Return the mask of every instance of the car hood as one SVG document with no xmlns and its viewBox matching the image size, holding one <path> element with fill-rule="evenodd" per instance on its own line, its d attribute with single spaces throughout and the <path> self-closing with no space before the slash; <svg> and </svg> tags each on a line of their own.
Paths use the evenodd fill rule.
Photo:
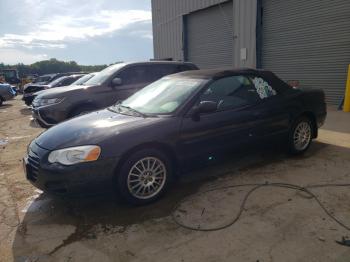
<svg viewBox="0 0 350 262">
<path fill-rule="evenodd" d="M 36 93 L 35 91 L 34 96 L 38 96 L 42 94 L 43 94 L 49 90 L 42 90 L 37 92 Z"/>
<path fill-rule="evenodd" d="M 48 83 L 46 82 L 35 82 L 37 83 L 30 82 L 32 83 L 28 83 L 24 85 L 24 89 L 25 89 L 29 86 L 44 85 Z"/>
<path fill-rule="evenodd" d="M 13 93 L 13 89 L 12 89 L 11 85 L 7 84 L 0 84 L 0 89 L 4 90 L 12 94 Z"/>
<path fill-rule="evenodd" d="M 31 83 L 27 85 L 25 85 L 23 90 L 26 90 L 31 87 L 41 87 L 48 86 L 46 84 L 38 83 Z"/>
<path fill-rule="evenodd" d="M 75 85 L 72 85 L 68 86 L 63 86 L 59 88 L 51 88 L 40 94 L 38 98 L 43 98 L 47 99 L 54 98 L 64 97 L 67 92 L 78 91 L 82 91 L 92 87 L 93 86 Z"/>
<path fill-rule="evenodd" d="M 53 150 L 70 147 L 85 145 L 100 145 L 102 148 L 110 144 L 110 138 L 118 136 L 121 132 L 125 132 L 131 129 L 135 129 L 145 125 L 149 125 L 153 122 L 160 121 L 160 118 L 154 117 L 145 118 L 136 116 L 124 115 L 119 114 L 106 109 L 98 111 L 69 120 L 55 126 L 42 133 L 39 137 L 36 138 L 36 143 L 41 147 L 48 150 Z"/>
<path fill-rule="evenodd" d="M 10 87 L 11 89 L 11 85 L 6 83 L 7 84 L 0 84 L 0 88 L 8 90 Z"/>
</svg>

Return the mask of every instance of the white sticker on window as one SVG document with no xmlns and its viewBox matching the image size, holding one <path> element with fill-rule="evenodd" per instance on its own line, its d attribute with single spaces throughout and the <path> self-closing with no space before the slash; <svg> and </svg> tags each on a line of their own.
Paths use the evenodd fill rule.
<svg viewBox="0 0 350 262">
<path fill-rule="evenodd" d="M 260 98 L 263 99 L 273 96 L 277 94 L 275 90 L 263 79 L 259 77 L 255 77 L 253 80 L 254 85 Z"/>
</svg>

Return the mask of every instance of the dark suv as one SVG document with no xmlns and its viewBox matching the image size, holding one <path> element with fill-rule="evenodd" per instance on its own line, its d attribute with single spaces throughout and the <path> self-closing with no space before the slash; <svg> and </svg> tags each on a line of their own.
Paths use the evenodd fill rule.
<svg viewBox="0 0 350 262">
<path fill-rule="evenodd" d="M 100 72 L 82 85 L 76 86 L 69 86 L 57 89 L 48 90 L 37 96 L 32 104 L 32 113 L 34 117 L 42 127 L 49 127 L 72 117 L 83 114 L 113 105 L 119 100 L 123 100 L 149 84 L 167 75 L 185 71 L 198 69 L 194 64 L 185 62 L 155 61 L 150 62 L 122 63 L 112 65 Z"/>
</svg>

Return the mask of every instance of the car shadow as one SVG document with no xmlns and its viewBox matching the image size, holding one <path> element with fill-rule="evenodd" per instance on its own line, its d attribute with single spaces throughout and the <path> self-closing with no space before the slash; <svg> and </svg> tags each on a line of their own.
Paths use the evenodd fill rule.
<svg viewBox="0 0 350 262">
<path fill-rule="evenodd" d="M 189 165 L 181 172 L 178 179 L 166 195 L 156 202 L 145 206 L 130 206 L 121 202 L 117 196 L 109 192 L 102 194 L 78 196 L 71 198 L 58 198 L 42 193 L 32 198 L 24 209 L 24 216 L 20 225 L 17 229 L 13 245 L 13 253 L 15 260 L 24 261 L 30 256 L 30 260 L 39 258 L 32 255 L 40 243 L 44 243 L 43 234 L 48 234 L 52 227 L 56 227 L 58 232 L 63 227 L 72 226 L 76 229 L 64 239 L 65 240 L 43 256 L 48 256 L 62 247 L 83 239 L 93 239 L 97 238 L 92 229 L 98 225 L 104 233 L 123 233 L 130 225 L 145 223 L 150 220 L 168 217 L 172 212 L 175 205 L 188 196 L 196 193 L 205 184 L 214 184 L 218 179 L 229 176 L 233 177 L 246 169 L 254 169 L 282 161 L 291 157 L 286 154 L 284 148 L 277 144 L 268 146 L 262 145 L 243 148 L 237 151 L 219 155 L 210 156 L 207 161 L 199 161 Z M 315 142 L 308 152 L 302 157 L 295 157 L 296 159 L 310 157 L 329 145 Z M 34 232 L 38 227 L 42 228 L 43 233 Z"/>
<path fill-rule="evenodd" d="M 31 115 L 32 113 L 31 114 L 31 109 L 27 107 L 23 108 L 21 108 L 20 111 L 21 114 L 24 115 Z"/>
<path fill-rule="evenodd" d="M 4 104 L 0 106 L 0 110 L 4 110 L 9 108 L 13 106 L 12 104 L 7 104 L 5 101 Z"/>
</svg>

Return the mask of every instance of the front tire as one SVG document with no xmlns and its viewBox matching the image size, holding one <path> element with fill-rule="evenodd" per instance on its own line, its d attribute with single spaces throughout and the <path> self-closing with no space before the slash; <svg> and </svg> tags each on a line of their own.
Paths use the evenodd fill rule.
<svg viewBox="0 0 350 262">
<path fill-rule="evenodd" d="M 117 185 L 119 193 L 124 200 L 130 204 L 137 205 L 142 205 L 150 203 L 156 200 L 163 195 L 168 188 L 172 180 L 173 172 L 171 162 L 167 156 L 160 151 L 155 149 L 144 149 L 133 154 L 126 159 L 122 165 L 117 175 Z"/>
<path fill-rule="evenodd" d="M 312 121 L 307 117 L 303 116 L 303 117 L 298 118 L 293 125 L 290 132 L 289 137 L 289 151 L 290 153 L 295 155 L 302 154 L 306 151 L 307 151 L 311 144 L 313 135 L 313 128 Z"/>
</svg>

